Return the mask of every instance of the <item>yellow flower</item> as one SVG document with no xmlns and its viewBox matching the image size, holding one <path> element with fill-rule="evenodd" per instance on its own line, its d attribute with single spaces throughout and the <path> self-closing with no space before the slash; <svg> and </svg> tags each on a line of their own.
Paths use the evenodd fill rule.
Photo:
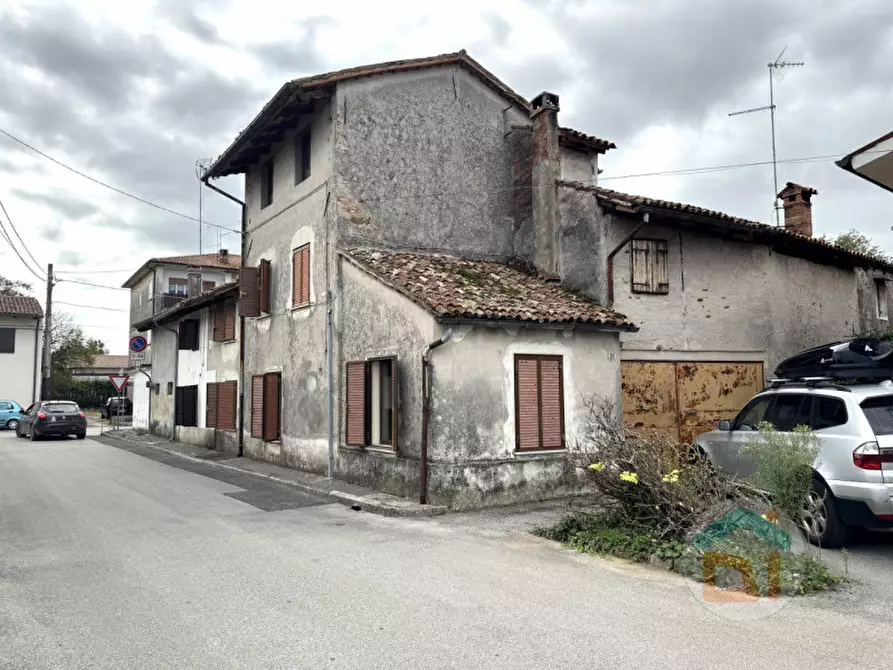
<svg viewBox="0 0 893 670">
<path fill-rule="evenodd" d="M 668 474 L 663 476 L 662 479 L 663 482 L 672 483 L 677 483 L 679 480 L 679 470 L 673 470 Z"/>
<path fill-rule="evenodd" d="M 602 472 L 605 468 L 606 467 L 606 463 L 602 462 L 597 462 L 599 463 L 594 463 L 589 466 L 589 468 L 597 472 Z"/>
<path fill-rule="evenodd" d="M 620 473 L 619 477 L 623 481 L 629 482 L 634 484 L 638 484 L 638 478 L 637 474 L 631 472 L 625 471 Z"/>
</svg>

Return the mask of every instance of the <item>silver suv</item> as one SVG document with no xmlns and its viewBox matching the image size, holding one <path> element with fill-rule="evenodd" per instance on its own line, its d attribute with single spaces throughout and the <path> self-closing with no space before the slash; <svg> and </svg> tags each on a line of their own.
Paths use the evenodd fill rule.
<svg viewBox="0 0 893 670">
<path fill-rule="evenodd" d="M 720 470 L 743 477 L 753 474 L 753 464 L 739 452 L 763 420 L 773 424 L 778 431 L 790 431 L 797 425 L 808 425 L 821 440 L 821 450 L 815 464 L 814 489 L 807 502 L 803 525 L 811 542 L 827 547 L 845 545 L 850 527 L 878 529 L 893 527 L 893 382 L 885 381 L 878 383 L 841 385 L 825 382 L 785 382 L 769 388 L 754 397 L 733 420 L 720 422 L 718 430 L 702 434 L 695 442 L 695 447 Z"/>
</svg>

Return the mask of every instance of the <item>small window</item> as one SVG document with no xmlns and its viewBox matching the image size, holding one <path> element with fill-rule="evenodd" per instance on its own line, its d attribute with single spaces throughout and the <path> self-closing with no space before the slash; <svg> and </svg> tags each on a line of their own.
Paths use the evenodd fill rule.
<svg viewBox="0 0 893 670">
<path fill-rule="evenodd" d="M 274 164 L 272 158 L 263 165 L 261 175 L 261 207 L 262 209 L 270 205 L 273 200 L 273 194 Z"/>
<path fill-rule="evenodd" d="M 345 436 L 347 445 L 384 447 L 397 450 L 398 402 L 398 389 L 397 362 L 394 357 L 369 361 L 355 361 L 347 363 L 346 372 L 346 389 Z"/>
<path fill-rule="evenodd" d="M 561 449 L 565 447 L 564 434 L 563 363 L 562 356 L 547 356 L 515 355 L 515 398 L 516 446 L 519 451 L 549 449 Z"/>
<path fill-rule="evenodd" d="M 196 319 L 187 319 L 180 322 L 179 327 L 179 331 L 178 346 L 179 350 L 190 350 L 195 351 L 199 349 L 199 338 L 200 322 Z"/>
<path fill-rule="evenodd" d="M 213 320 L 212 339 L 216 342 L 226 342 L 235 340 L 236 308 L 235 303 L 219 304 L 213 311 Z"/>
<path fill-rule="evenodd" d="M 841 399 L 828 396 L 818 396 L 815 401 L 816 407 L 816 418 L 814 422 L 814 430 L 820 430 L 834 427 L 846 424 L 848 420 L 848 415 L 845 404 Z"/>
<path fill-rule="evenodd" d="M 190 385 L 192 386 L 177 387 L 175 399 L 175 425 L 193 427 L 197 426 L 197 411 L 198 389 L 198 385 Z"/>
<path fill-rule="evenodd" d="M 172 395 L 173 393 L 173 382 L 169 381 L 168 383 L 167 381 L 167 395 Z"/>
<path fill-rule="evenodd" d="M 634 239 L 631 243 L 631 263 L 632 291 L 636 293 L 657 294 L 667 294 L 669 290 L 668 269 L 668 246 L 666 240 L 656 240 Z"/>
<path fill-rule="evenodd" d="M 877 315 L 879 319 L 886 320 L 888 319 L 887 301 L 887 283 L 885 279 L 876 279 L 875 282 L 877 306 Z"/>
<path fill-rule="evenodd" d="M 739 414 L 736 418 L 733 424 L 733 430 L 748 430 L 752 431 L 757 429 L 760 423 L 764 422 L 772 397 L 770 396 L 763 396 L 751 400 Z"/>
<path fill-rule="evenodd" d="M 160 393 L 160 383 L 155 383 L 154 386 L 154 393 L 155 395 L 159 395 Z"/>
<path fill-rule="evenodd" d="M 208 292 L 212 290 L 216 287 L 216 282 L 214 281 L 203 281 L 202 286 L 202 291 L 204 292 Z"/>
<path fill-rule="evenodd" d="M 394 391 L 393 359 L 386 360 L 372 361 L 370 365 L 370 404 L 371 410 L 370 443 L 375 446 L 393 446 Z"/>
<path fill-rule="evenodd" d="M 188 293 L 188 279 L 173 278 L 168 279 L 168 294 L 170 295 L 186 297 Z"/>
<path fill-rule="evenodd" d="M 0 328 L 0 353 L 12 354 L 15 353 L 15 340 L 16 330 L 13 328 Z"/>
<path fill-rule="evenodd" d="M 809 395 L 793 393 L 779 393 L 770 410 L 766 420 L 774 426 L 775 430 L 782 432 L 791 432 L 796 426 L 810 426 L 812 413 L 813 397 Z"/>
<path fill-rule="evenodd" d="M 293 253 L 293 306 L 306 305 L 310 303 L 310 289 L 309 285 L 310 281 L 310 248 L 309 244 L 296 249 Z"/>
<path fill-rule="evenodd" d="M 308 129 L 296 136 L 294 149 L 295 155 L 295 184 L 301 183 L 310 177 L 311 171 L 311 137 L 310 130 Z"/>
</svg>

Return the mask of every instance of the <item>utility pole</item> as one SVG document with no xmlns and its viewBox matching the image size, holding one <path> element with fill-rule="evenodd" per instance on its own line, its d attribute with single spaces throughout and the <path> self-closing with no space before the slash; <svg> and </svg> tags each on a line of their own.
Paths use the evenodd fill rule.
<svg viewBox="0 0 893 670">
<path fill-rule="evenodd" d="M 51 390 L 52 383 L 51 376 L 52 354 L 52 293 L 54 284 L 53 269 L 53 264 L 49 263 L 47 267 L 47 281 L 46 294 L 44 344 L 42 384 L 41 389 L 41 400 L 47 400 L 51 399 Z"/>
</svg>

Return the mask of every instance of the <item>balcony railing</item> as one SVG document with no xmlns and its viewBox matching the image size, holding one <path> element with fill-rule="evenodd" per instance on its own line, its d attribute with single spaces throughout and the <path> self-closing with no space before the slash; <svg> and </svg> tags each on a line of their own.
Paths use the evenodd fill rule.
<svg viewBox="0 0 893 670">
<path fill-rule="evenodd" d="M 168 294 L 164 294 L 160 296 L 161 298 L 161 311 L 165 310 L 175 305 L 184 300 L 187 297 L 183 295 Z"/>
</svg>

